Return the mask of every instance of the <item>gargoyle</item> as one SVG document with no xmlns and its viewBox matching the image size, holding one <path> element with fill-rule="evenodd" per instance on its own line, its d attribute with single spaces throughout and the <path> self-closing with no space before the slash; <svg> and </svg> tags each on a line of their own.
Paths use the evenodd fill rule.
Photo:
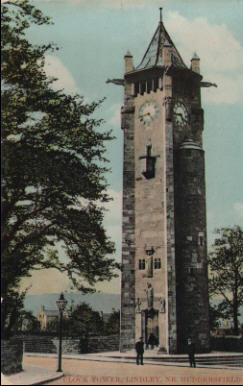
<svg viewBox="0 0 243 386">
<path fill-rule="evenodd" d="M 118 85 L 124 86 L 124 79 L 108 79 L 107 78 L 106 83 L 112 83 Z"/>
<path fill-rule="evenodd" d="M 214 86 L 212 87 L 217 87 L 217 84 L 209 82 L 200 82 L 200 87 L 209 87 Z"/>
</svg>

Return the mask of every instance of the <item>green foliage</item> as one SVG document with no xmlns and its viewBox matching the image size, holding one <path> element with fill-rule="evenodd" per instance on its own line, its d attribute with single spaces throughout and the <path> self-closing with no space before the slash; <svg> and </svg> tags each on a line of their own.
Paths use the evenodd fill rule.
<svg viewBox="0 0 243 386">
<path fill-rule="evenodd" d="M 3 293 L 5 316 L 10 312 L 6 299 L 18 286 L 22 277 L 29 276 L 32 269 L 55 268 L 62 272 L 66 272 L 77 288 L 85 292 L 98 281 L 108 280 L 115 276 L 114 271 L 117 266 L 113 258 L 106 257 L 114 252 L 114 245 L 107 236 L 103 224 L 104 210 L 101 203 L 110 200 L 106 193 L 107 185 L 104 175 L 107 171 L 105 154 L 105 142 L 113 138 L 110 132 L 102 130 L 101 125 L 104 121 L 92 118 L 92 113 L 97 109 L 102 101 L 86 104 L 82 96 L 65 94 L 63 90 L 55 91 L 52 87 L 53 79 L 48 79 L 44 71 L 45 54 L 56 49 L 53 45 L 33 45 L 25 38 L 25 33 L 32 23 L 39 25 L 51 23 L 49 18 L 44 16 L 41 11 L 32 6 L 28 0 L 18 0 L 14 2 L 9 1 L 1 6 L 2 20 L 2 147 L 3 151 L 2 162 L 3 177 L 2 184 L 2 253 Z M 65 258 L 60 258 L 60 248 Z"/>
<path fill-rule="evenodd" d="M 12 290 L 6 294 L 5 301 L 2 305 L 3 308 L 7 303 L 7 310 L 2 308 L 1 316 L 2 318 L 2 326 L 1 324 L 2 333 L 5 338 L 9 338 L 13 332 L 22 332 L 24 331 L 30 333 L 35 333 L 40 331 L 40 324 L 36 317 L 29 311 L 24 311 L 24 300 L 26 293 L 28 289 L 20 294 L 19 292 Z"/>
<path fill-rule="evenodd" d="M 39 333 L 40 331 L 40 323 L 36 317 L 29 311 L 25 311 L 25 310 L 21 312 L 20 323 L 20 329 L 22 332 L 33 333 L 31 334 Z"/>
<path fill-rule="evenodd" d="M 71 320 L 72 330 L 71 328 L 72 333 L 76 335 L 76 336 L 95 335 L 102 335 L 103 329 L 103 321 L 99 312 L 92 310 L 92 308 L 87 304 L 83 302 L 83 303 L 76 307 L 74 311 L 73 310 L 70 320 Z"/>
<path fill-rule="evenodd" d="M 99 336 L 110 335 L 119 333 L 120 325 L 120 312 L 113 309 L 107 320 L 106 320 L 102 314 L 98 312 L 93 310 L 87 303 L 83 302 L 72 310 L 68 310 L 64 312 L 63 316 L 62 325 L 62 331 L 64 336 L 75 337 L 85 341 L 91 336 Z M 59 331 L 59 318 L 48 323 L 46 330 L 41 333 L 47 334 L 49 333 L 57 335 Z"/>
<path fill-rule="evenodd" d="M 210 304 L 209 307 L 209 317 L 210 331 L 215 331 L 220 325 L 219 320 L 221 317 L 221 313 L 218 311 L 216 307 Z"/>
<path fill-rule="evenodd" d="M 54 333 L 54 335 L 58 336 L 59 329 L 59 325 L 60 323 L 58 318 L 55 320 L 49 321 L 46 327 L 46 329 L 41 331 L 42 335 L 44 330 L 44 335 L 46 335 L 46 333 Z M 69 320 L 66 320 L 64 317 L 62 324 L 63 322 L 63 326 L 62 329 L 64 333 L 67 331 L 67 324 L 69 324 Z"/>
<path fill-rule="evenodd" d="M 84 302 L 79 305 L 72 311 L 68 311 L 63 313 L 62 327 L 63 335 L 66 336 L 81 337 L 85 337 L 89 335 L 103 335 L 103 321 L 99 312 L 95 311 L 87 304 Z M 59 319 L 57 319 L 48 323 L 46 330 L 48 332 L 58 334 L 59 330 Z"/>
<path fill-rule="evenodd" d="M 234 333 L 238 335 L 239 329 L 238 324 L 239 308 L 243 303 L 243 231 L 238 225 L 231 228 L 223 228 L 216 230 L 219 237 L 215 239 L 212 251 L 209 255 L 208 261 L 210 270 L 209 291 L 211 297 L 216 297 L 222 300 L 220 302 L 217 306 L 214 306 L 214 309 L 217 314 L 217 318 L 232 319 L 233 317 L 234 327 Z"/>
<path fill-rule="evenodd" d="M 109 335 L 112 334 L 119 334 L 120 330 L 120 313 L 119 309 L 117 312 L 114 308 L 107 321 L 106 321 L 104 326 L 105 334 Z"/>
</svg>

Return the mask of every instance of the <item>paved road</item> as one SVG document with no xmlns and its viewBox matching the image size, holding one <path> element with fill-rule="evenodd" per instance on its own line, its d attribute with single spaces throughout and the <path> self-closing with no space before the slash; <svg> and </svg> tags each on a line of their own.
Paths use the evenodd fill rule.
<svg viewBox="0 0 243 386">
<path fill-rule="evenodd" d="M 229 370 L 197 368 L 195 369 L 184 367 L 153 365 L 136 366 L 136 364 L 124 363 L 112 363 L 83 360 L 64 359 L 62 368 L 65 375 L 62 379 L 48 383 L 48 385 L 169 385 L 225 385 L 243 385 L 243 371 L 237 370 Z M 43 367 L 47 369 L 55 370 L 57 366 L 57 361 L 55 358 L 35 357 L 24 357 L 24 365 L 29 364 Z"/>
</svg>

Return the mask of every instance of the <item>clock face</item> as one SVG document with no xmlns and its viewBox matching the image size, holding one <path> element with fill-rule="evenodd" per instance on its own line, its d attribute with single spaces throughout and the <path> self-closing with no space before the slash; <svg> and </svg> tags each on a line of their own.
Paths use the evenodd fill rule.
<svg viewBox="0 0 243 386">
<path fill-rule="evenodd" d="M 189 120 L 189 114 L 186 105 L 182 102 L 179 101 L 175 103 L 173 110 L 173 119 L 176 125 L 177 124 L 182 126 L 186 126 L 188 124 Z"/>
<path fill-rule="evenodd" d="M 146 100 L 139 108 L 138 116 L 141 122 L 143 122 L 144 125 L 148 125 L 154 120 L 155 120 L 158 114 L 159 109 L 157 103 L 153 100 Z"/>
</svg>

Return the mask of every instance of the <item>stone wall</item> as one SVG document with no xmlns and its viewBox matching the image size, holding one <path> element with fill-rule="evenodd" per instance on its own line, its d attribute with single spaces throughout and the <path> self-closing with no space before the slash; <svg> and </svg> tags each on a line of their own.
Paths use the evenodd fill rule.
<svg viewBox="0 0 243 386">
<path fill-rule="evenodd" d="M 243 336 L 226 336 L 224 337 L 211 337 L 211 350 L 216 351 L 238 352 L 243 352 Z"/>
<path fill-rule="evenodd" d="M 57 353 L 57 349 L 55 344 L 54 343 L 55 338 L 50 337 L 46 336 L 25 336 L 27 337 L 23 337 L 24 347 L 24 351 L 27 352 L 32 352 L 51 353 Z"/>
<path fill-rule="evenodd" d="M 204 152 L 200 146 L 190 139 L 182 143 L 179 149 L 175 154 L 175 207 L 176 217 L 175 221 L 176 245 L 176 269 L 177 291 L 177 314 L 178 352 L 181 353 L 186 351 L 185 345 L 188 338 L 192 338 L 199 352 L 207 352 L 210 350 L 209 333 L 209 310 L 208 295 L 207 262 L 206 219 L 204 160 Z"/>
<path fill-rule="evenodd" d="M 112 351 L 118 351 L 119 349 L 119 336 L 117 335 L 110 335 L 112 336 L 98 337 L 90 337 L 87 346 L 87 352 L 93 352 Z M 82 351 L 82 344 L 81 343 L 80 347 Z"/>
<path fill-rule="evenodd" d="M 23 347 L 23 342 L 20 340 L 9 339 L 11 340 L 1 340 L 1 370 L 3 374 L 8 375 L 17 373 L 22 371 Z"/>
<path fill-rule="evenodd" d="M 125 99 L 124 106 L 121 113 L 122 127 L 124 134 L 124 140 L 123 155 L 124 159 L 123 166 L 123 206 L 122 229 L 122 267 L 121 284 L 122 288 L 121 299 L 121 321 L 120 338 L 121 344 L 120 348 L 122 352 L 134 346 L 135 342 L 135 258 L 135 176 L 134 145 L 134 104 L 132 98 L 126 97 Z"/>
<path fill-rule="evenodd" d="M 95 337 L 89 337 L 88 340 L 84 339 L 74 338 L 63 338 L 62 345 L 62 350 L 63 354 L 69 354 L 92 353 L 106 351 L 115 351 L 119 350 L 119 335 L 109 335 L 111 336 Z M 58 351 L 59 339 L 56 337 L 46 337 L 32 336 L 23 338 L 24 344 L 24 351 L 27 352 L 52 353 L 57 353 Z"/>
</svg>

